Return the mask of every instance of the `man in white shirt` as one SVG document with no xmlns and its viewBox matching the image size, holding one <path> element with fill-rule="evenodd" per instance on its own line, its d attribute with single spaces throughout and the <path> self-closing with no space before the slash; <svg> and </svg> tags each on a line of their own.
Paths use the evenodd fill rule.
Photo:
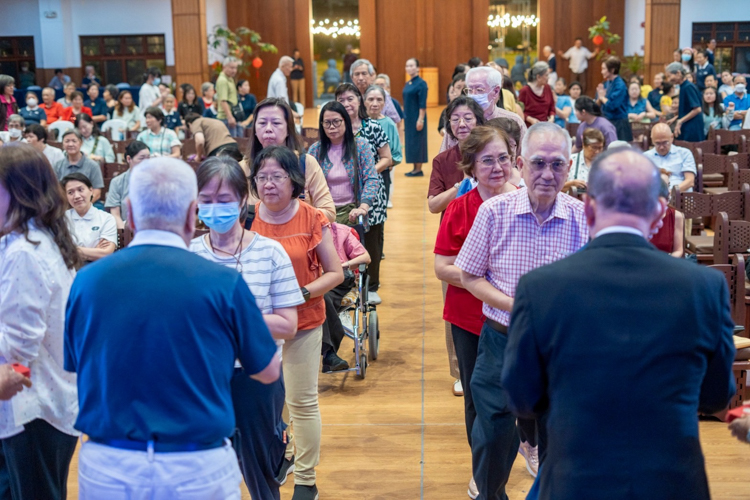
<svg viewBox="0 0 750 500">
<path fill-rule="evenodd" d="M 556 69 L 556 58 L 553 49 L 549 46 L 545 46 L 542 51 L 543 57 L 547 62 L 549 66 L 548 80 L 548 84 L 553 88 L 558 76 Z"/>
<path fill-rule="evenodd" d="M 146 82 L 141 87 L 139 94 L 139 109 L 144 110 L 152 106 L 160 106 L 166 94 L 162 94 L 159 88 L 159 84 L 161 83 L 161 73 L 159 69 L 155 67 L 152 67 L 148 70 Z"/>
<path fill-rule="evenodd" d="M 569 60 L 569 67 L 572 74 L 571 81 L 578 81 L 581 86 L 581 93 L 585 94 L 586 91 L 588 60 L 597 55 L 599 51 L 598 46 L 593 53 L 583 46 L 583 39 L 579 37 L 575 39 L 574 46 L 568 49 L 565 53 L 559 52 L 559 55 L 565 59 Z"/>
<path fill-rule="evenodd" d="M 24 131 L 24 135 L 26 142 L 45 155 L 52 166 L 65 159 L 63 152 L 58 148 L 52 147 L 47 144 L 48 135 L 46 129 L 42 126 L 38 124 L 30 124 Z"/>
<path fill-rule="evenodd" d="M 674 136 L 669 126 L 665 123 L 658 123 L 652 128 L 651 137 L 654 147 L 644 153 L 659 169 L 669 186 L 670 192 L 673 187 L 677 186 L 681 192 L 688 192 L 692 191 L 697 171 L 693 154 L 690 150 L 673 144 Z"/>
<path fill-rule="evenodd" d="M 282 56 L 279 62 L 278 68 L 274 71 L 269 80 L 267 94 L 267 98 L 281 98 L 291 105 L 288 94 L 287 79 L 291 73 L 294 60 L 288 56 Z"/>
</svg>

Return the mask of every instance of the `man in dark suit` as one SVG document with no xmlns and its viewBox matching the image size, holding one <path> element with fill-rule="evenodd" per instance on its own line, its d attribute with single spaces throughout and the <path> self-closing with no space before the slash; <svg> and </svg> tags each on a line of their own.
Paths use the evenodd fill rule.
<svg viewBox="0 0 750 500">
<path fill-rule="evenodd" d="M 524 275 L 519 282 L 511 318 L 502 379 L 512 410 L 520 417 L 544 417 L 549 438 L 539 475 L 539 498 L 560 500 L 627 499 L 709 499 L 709 491 L 699 439 L 697 411 L 716 412 L 725 407 L 736 390 L 731 369 L 734 354 L 727 283 L 719 272 L 658 252 L 645 238 L 655 230 L 666 206 L 658 200 L 659 174 L 655 166 L 642 155 L 631 150 L 616 149 L 596 159 L 590 172 L 586 213 L 593 240 L 578 253 Z"/>
</svg>

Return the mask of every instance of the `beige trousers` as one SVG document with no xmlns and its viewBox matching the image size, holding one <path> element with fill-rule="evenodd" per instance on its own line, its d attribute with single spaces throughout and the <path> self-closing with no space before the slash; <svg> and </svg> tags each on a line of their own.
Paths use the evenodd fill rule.
<svg viewBox="0 0 750 500">
<path fill-rule="evenodd" d="M 320 362 L 322 338 L 322 326 L 309 330 L 299 330 L 293 340 L 287 340 L 283 346 L 282 363 L 286 393 L 285 400 L 290 422 L 293 426 L 294 438 L 289 440 L 286 457 L 290 458 L 292 449 L 295 459 L 295 484 L 314 485 L 316 480 L 315 467 L 319 462 L 322 427 L 321 418 L 318 402 L 318 375 L 320 371 Z"/>
<path fill-rule="evenodd" d="M 291 98 L 292 102 L 297 102 L 301 103 L 306 108 L 305 95 L 305 79 L 303 78 L 299 80 L 294 80 L 290 79 L 291 84 L 292 94 Z"/>
<path fill-rule="evenodd" d="M 451 326 L 450 322 L 444 322 L 445 332 L 445 337 L 448 356 L 450 373 L 451 377 L 459 380 L 459 369 L 457 357 L 452 335 Z M 442 281 L 443 302 L 445 303 L 445 299 L 448 285 L 447 282 Z"/>
</svg>

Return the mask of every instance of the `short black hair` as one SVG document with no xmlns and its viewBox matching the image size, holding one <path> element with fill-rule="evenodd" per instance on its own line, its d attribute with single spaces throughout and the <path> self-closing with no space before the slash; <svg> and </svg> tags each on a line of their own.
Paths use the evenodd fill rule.
<svg viewBox="0 0 750 500">
<path fill-rule="evenodd" d="M 62 71 L 64 70 L 57 68 L 59 69 L 55 69 L 55 73 L 56 75 L 64 72 Z"/>
<path fill-rule="evenodd" d="M 146 115 L 150 115 L 156 119 L 162 126 L 164 123 L 164 114 L 160 107 L 152 106 L 147 108 L 144 112 L 144 120 Z"/>
<path fill-rule="evenodd" d="M 300 160 L 292 150 L 284 146 L 273 145 L 265 148 L 258 153 L 255 157 L 252 165 L 251 174 L 249 178 L 252 192 L 257 198 L 259 196 L 255 178 L 257 174 L 262 167 L 264 162 L 269 159 L 274 159 L 286 172 L 292 184 L 293 189 L 292 198 L 297 198 L 304 192 L 305 184 L 305 177 L 300 167 Z"/>
<path fill-rule="evenodd" d="M 603 61 L 608 71 L 613 74 L 618 75 L 621 67 L 621 63 L 620 59 L 614 56 L 612 56 Z"/>
<path fill-rule="evenodd" d="M 128 155 L 131 159 L 137 155 L 140 151 L 145 150 L 150 150 L 148 146 L 142 141 L 135 140 L 126 146 L 125 152 L 125 156 L 128 157 Z"/>
<path fill-rule="evenodd" d="M 147 76 L 161 77 L 161 70 L 157 67 L 153 67 L 153 66 L 149 68 L 147 72 Z"/>
<path fill-rule="evenodd" d="M 70 94 L 70 99 L 71 101 L 78 97 L 80 97 L 83 101 L 83 94 L 79 91 L 76 90 Z"/>
<path fill-rule="evenodd" d="M 61 180 L 61 185 L 64 191 L 68 182 L 73 181 L 77 181 L 81 182 L 86 185 L 89 189 L 93 188 L 92 184 L 89 178 L 85 175 L 79 172 L 75 172 L 67 175 Z"/>
<path fill-rule="evenodd" d="M 482 62 L 480 58 L 478 57 L 472 57 L 468 62 L 468 67 L 473 68 L 481 66 Z"/>
<path fill-rule="evenodd" d="M 196 113 L 190 113 L 185 116 L 184 121 L 186 125 L 190 126 L 193 122 L 202 117 L 200 114 Z"/>
<path fill-rule="evenodd" d="M 34 134 L 38 140 L 43 142 L 46 144 L 48 136 L 47 132 L 45 128 L 39 124 L 29 124 L 24 131 L 24 135 L 30 134 Z"/>
</svg>

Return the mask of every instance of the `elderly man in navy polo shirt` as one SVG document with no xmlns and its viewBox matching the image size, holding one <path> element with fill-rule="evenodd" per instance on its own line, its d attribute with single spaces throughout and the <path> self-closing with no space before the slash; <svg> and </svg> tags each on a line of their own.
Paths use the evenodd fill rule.
<svg viewBox="0 0 750 500">
<path fill-rule="evenodd" d="M 241 477 L 236 456 L 227 439 L 236 429 L 230 386 L 236 358 L 251 377 L 267 384 L 279 379 L 280 367 L 275 344 L 252 295 L 239 273 L 190 253 L 187 248 L 195 227 L 197 184 L 193 170 L 182 161 L 168 157 L 144 161 L 130 174 L 128 222 L 136 234 L 130 246 L 81 270 L 72 287 L 67 308 L 65 331 L 65 370 L 77 372 L 80 414 L 74 427 L 90 437 L 79 453 L 80 499 L 125 498 L 148 498 L 154 500 L 205 498 L 239 499 Z"/>
</svg>

